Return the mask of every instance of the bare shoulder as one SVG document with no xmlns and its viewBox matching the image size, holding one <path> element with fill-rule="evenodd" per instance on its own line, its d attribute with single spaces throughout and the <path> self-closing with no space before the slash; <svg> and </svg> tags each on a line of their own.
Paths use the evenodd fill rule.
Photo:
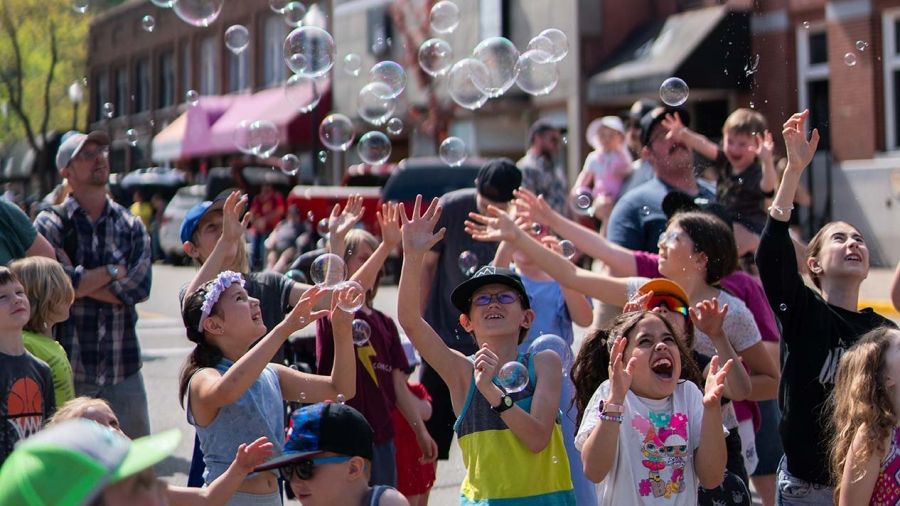
<svg viewBox="0 0 900 506">
<path fill-rule="evenodd" d="M 382 495 L 379 500 L 379 506 L 409 506 L 408 500 L 400 492 L 393 488 L 388 488 Z"/>
</svg>

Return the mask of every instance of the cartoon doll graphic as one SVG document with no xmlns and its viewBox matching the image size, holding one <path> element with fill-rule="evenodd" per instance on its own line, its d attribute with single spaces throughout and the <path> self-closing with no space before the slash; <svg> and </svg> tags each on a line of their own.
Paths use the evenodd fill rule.
<svg viewBox="0 0 900 506">
<path fill-rule="evenodd" d="M 642 437 L 641 451 L 642 457 L 641 463 L 648 471 L 648 478 L 640 481 L 639 492 L 641 496 L 670 497 L 684 490 L 684 471 L 688 457 L 687 416 L 681 413 L 670 414 L 650 412 L 649 419 L 637 414 L 632 420 L 632 426 Z M 662 471 L 667 468 L 672 470 L 668 480 L 663 480 Z"/>
</svg>

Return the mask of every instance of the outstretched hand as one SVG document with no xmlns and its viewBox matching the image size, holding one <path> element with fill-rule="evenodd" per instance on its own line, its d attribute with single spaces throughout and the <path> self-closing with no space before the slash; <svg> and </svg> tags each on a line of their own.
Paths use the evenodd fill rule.
<svg viewBox="0 0 900 506">
<path fill-rule="evenodd" d="M 728 312 L 728 304 L 723 304 L 720 306 L 716 297 L 702 301 L 693 307 L 689 308 L 690 316 L 695 327 L 703 332 L 712 339 L 724 337 L 723 327 L 725 318 Z"/>
<path fill-rule="evenodd" d="M 487 242 L 498 242 L 503 241 L 514 242 L 522 231 L 517 223 L 507 214 L 501 209 L 492 205 L 487 207 L 487 214 L 484 215 L 472 212 L 468 214 L 470 219 L 465 221 L 465 229 L 475 240 Z"/>
<path fill-rule="evenodd" d="M 251 218 L 250 212 L 241 217 L 247 207 L 248 199 L 247 195 L 243 195 L 238 191 L 232 191 L 226 199 L 222 211 L 223 215 L 222 232 L 222 237 L 226 242 L 235 243 L 243 237 L 244 230 L 249 226 Z"/>
<path fill-rule="evenodd" d="M 400 218 L 402 222 L 401 233 L 404 256 L 416 254 L 424 254 L 443 238 L 447 229 L 443 228 L 434 233 L 434 228 L 442 212 L 442 208 L 438 204 L 438 198 L 433 199 L 423 214 L 421 211 L 422 197 L 420 193 L 416 198 L 411 217 L 407 218 L 405 207 L 401 203 Z"/>
<path fill-rule="evenodd" d="M 733 360 L 729 359 L 720 369 L 719 364 L 719 356 L 713 356 L 709 365 L 709 372 L 706 378 L 703 401 L 704 408 L 720 407 L 720 402 L 725 390 L 725 380 L 733 365 Z"/>
<path fill-rule="evenodd" d="M 320 299 L 329 295 L 328 290 L 318 286 L 313 286 L 305 291 L 297 303 L 288 315 L 284 318 L 283 323 L 287 324 L 292 333 L 305 327 L 314 321 L 329 315 L 329 309 L 314 310 L 319 307 Z"/>
<path fill-rule="evenodd" d="M 649 290 L 647 293 L 639 294 L 628 301 L 623 307 L 622 312 L 625 313 L 649 310 L 649 302 L 653 296 L 654 292 Z"/>
<path fill-rule="evenodd" d="M 363 197 L 359 194 L 353 194 L 348 199 L 342 211 L 339 204 L 335 205 L 328 220 L 328 229 L 330 238 L 338 238 L 343 239 L 346 235 L 360 220 L 364 214 Z"/>
<path fill-rule="evenodd" d="M 615 339 L 610 355 L 611 359 L 608 369 L 608 373 L 610 384 L 610 397 L 608 400 L 617 404 L 622 404 L 630 388 L 637 359 L 632 356 L 625 364 L 624 353 L 627 346 L 627 338 L 620 336 Z"/>
<path fill-rule="evenodd" d="M 807 129 L 806 124 L 810 114 L 809 109 L 794 114 L 784 123 L 782 132 L 784 139 L 787 152 L 788 167 L 793 169 L 802 171 L 811 161 L 817 148 L 820 138 L 819 133 L 817 129 L 813 129 L 809 139 L 807 139 Z"/>
<path fill-rule="evenodd" d="M 537 195 L 525 188 L 520 188 L 514 191 L 514 195 L 516 199 L 515 203 L 517 214 L 525 220 L 539 223 L 546 226 L 552 219 L 555 212 L 544 199 L 542 195 Z"/>
<path fill-rule="evenodd" d="M 269 442 L 267 437 L 263 436 L 248 444 L 241 444 L 238 449 L 234 461 L 234 463 L 239 471 L 244 474 L 249 474 L 255 468 L 266 462 L 272 455 L 274 451 L 274 447 L 273 443 Z"/>
<path fill-rule="evenodd" d="M 380 228 L 383 242 L 393 248 L 402 242 L 402 237 L 400 227 L 400 205 L 395 203 L 383 203 L 380 211 L 375 214 Z"/>
<path fill-rule="evenodd" d="M 676 142 L 682 142 L 686 128 L 681 119 L 678 112 L 666 114 L 660 124 L 668 131 L 665 137 Z"/>
<path fill-rule="evenodd" d="M 754 150 L 757 156 L 764 162 L 772 162 L 775 145 L 772 134 L 769 130 L 765 130 L 763 134 L 757 133 L 756 136 L 757 145 Z"/>
</svg>

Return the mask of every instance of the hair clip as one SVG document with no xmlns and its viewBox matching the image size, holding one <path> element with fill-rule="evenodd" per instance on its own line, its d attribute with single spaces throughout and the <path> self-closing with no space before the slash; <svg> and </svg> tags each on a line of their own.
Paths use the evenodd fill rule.
<svg viewBox="0 0 900 506">
<path fill-rule="evenodd" d="M 229 287 L 236 282 L 243 288 L 245 281 L 241 274 L 231 271 L 222 271 L 211 284 L 208 290 L 204 296 L 204 300 L 201 309 L 201 315 L 197 329 L 201 333 L 203 330 L 203 324 L 211 312 L 223 292 Z"/>
</svg>

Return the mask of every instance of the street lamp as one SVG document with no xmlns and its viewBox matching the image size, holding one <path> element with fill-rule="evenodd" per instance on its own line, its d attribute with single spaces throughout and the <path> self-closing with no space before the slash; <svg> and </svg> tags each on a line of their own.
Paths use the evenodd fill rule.
<svg viewBox="0 0 900 506">
<path fill-rule="evenodd" d="M 84 96 L 84 90 L 78 81 L 73 81 L 68 88 L 68 96 L 73 105 L 73 115 L 72 130 L 77 130 L 77 121 L 78 107 Z"/>
</svg>

